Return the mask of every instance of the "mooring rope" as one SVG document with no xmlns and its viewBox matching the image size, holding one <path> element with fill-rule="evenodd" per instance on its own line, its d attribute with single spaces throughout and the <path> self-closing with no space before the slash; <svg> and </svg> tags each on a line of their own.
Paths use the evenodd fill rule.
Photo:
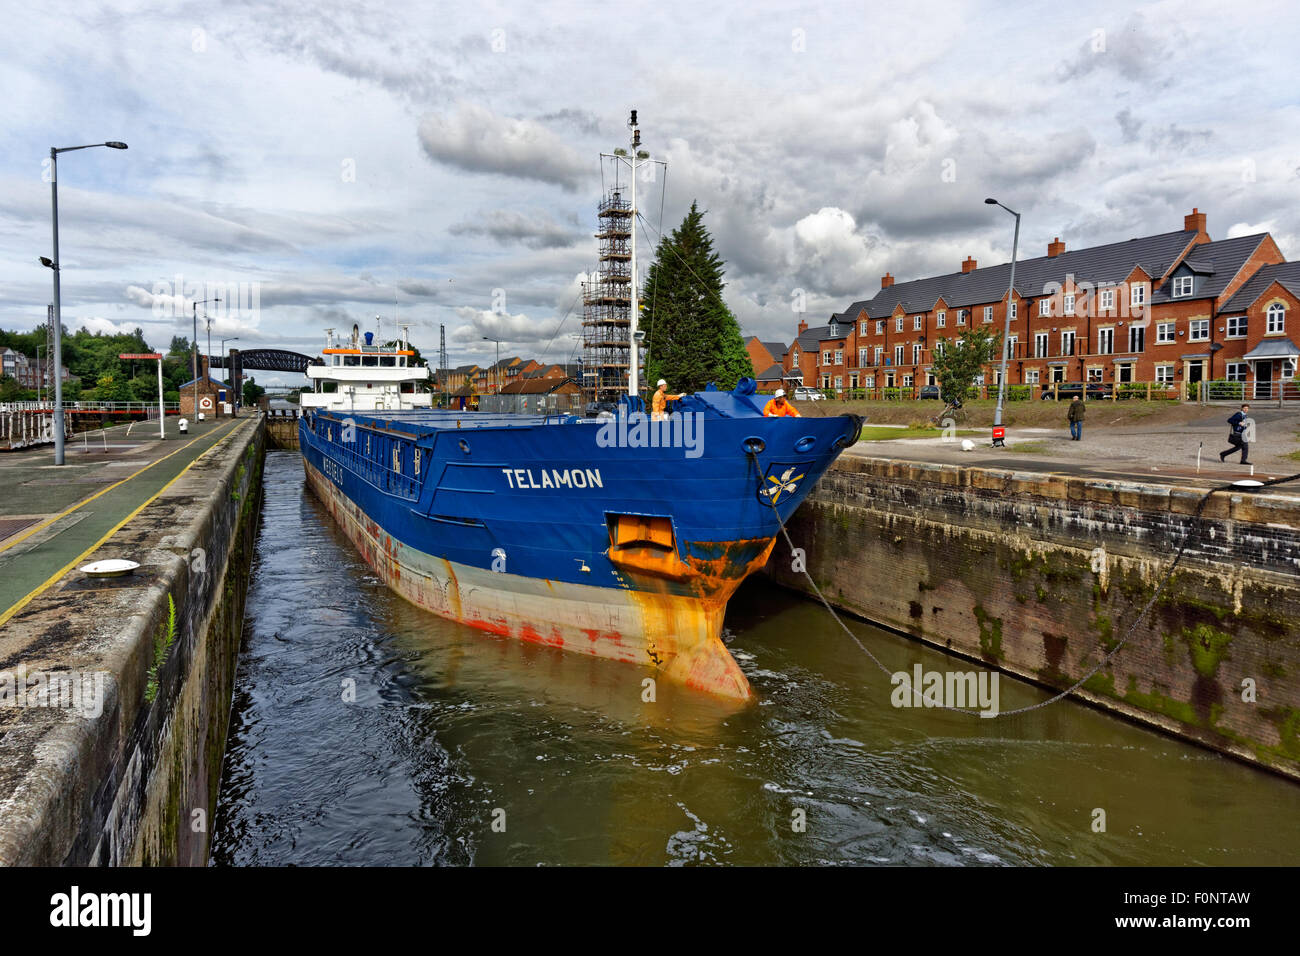
<svg viewBox="0 0 1300 956">
<path fill-rule="evenodd" d="M 1156 602 L 1175 572 L 1192 540 L 1193 534 L 1203 527 L 1203 510 L 1211 496 L 1220 491 L 1256 491 L 1266 487 L 1300 479 L 1300 473 L 1294 475 L 1272 479 L 1245 488 L 1231 483 L 1210 488 L 1201 498 L 1192 517 L 1192 521 L 1170 564 L 1141 612 L 1129 626 L 1122 639 L 1100 659 L 1093 669 L 1069 687 L 1046 700 L 1020 708 L 998 712 L 995 717 L 1015 716 L 1041 709 L 1072 694 L 1098 673 L 1122 650 Z M 871 652 L 845 624 L 817 585 L 804 561 L 802 571 L 817 596 L 839 626 L 857 646 L 892 681 L 893 672 Z M 912 687 L 913 693 L 920 705 L 983 718 L 987 717 L 987 712 L 937 703 L 927 703 L 919 689 Z M 786 543 L 792 554 L 796 550 L 783 520 L 770 496 L 762 490 L 760 476 L 760 492 L 772 509 Z"/>
</svg>

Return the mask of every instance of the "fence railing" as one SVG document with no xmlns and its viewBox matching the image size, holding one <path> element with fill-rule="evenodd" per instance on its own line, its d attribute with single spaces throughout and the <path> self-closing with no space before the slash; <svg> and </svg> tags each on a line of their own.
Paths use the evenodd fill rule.
<svg viewBox="0 0 1300 956">
<path fill-rule="evenodd" d="M 65 411 L 140 414 L 156 413 L 160 403 L 124 402 L 70 402 L 64 401 L 63 406 Z M 26 412 L 53 412 L 53 401 L 25 402 L 0 403 L 0 411 L 11 412 L 17 411 Z M 165 402 L 164 407 L 169 414 L 179 412 L 179 402 Z"/>
</svg>

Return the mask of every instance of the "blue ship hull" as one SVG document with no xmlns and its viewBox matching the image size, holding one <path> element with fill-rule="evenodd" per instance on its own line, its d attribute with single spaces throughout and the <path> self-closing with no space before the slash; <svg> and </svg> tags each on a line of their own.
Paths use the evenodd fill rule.
<svg viewBox="0 0 1300 956">
<path fill-rule="evenodd" d="M 310 484 L 383 581 L 421 607 L 485 630 L 556 647 L 655 667 L 673 679 L 712 693 L 747 699 L 749 685 L 719 639 L 727 600 L 745 576 L 764 566 L 782 521 L 788 518 L 842 449 L 857 439 L 858 417 L 763 418 L 756 397 L 740 391 L 688 395 L 668 422 L 651 422 L 636 412 L 611 422 L 437 411 L 371 412 L 310 411 L 300 422 L 300 446 Z"/>
</svg>

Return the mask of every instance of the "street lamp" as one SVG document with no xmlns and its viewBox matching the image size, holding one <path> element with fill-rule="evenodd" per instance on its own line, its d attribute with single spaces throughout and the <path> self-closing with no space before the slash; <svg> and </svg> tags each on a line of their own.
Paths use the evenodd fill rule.
<svg viewBox="0 0 1300 956">
<path fill-rule="evenodd" d="M 999 206 L 1015 217 L 1015 227 L 1012 252 L 1004 329 L 1004 336 L 1001 346 L 1002 355 L 1000 368 L 998 398 L 995 413 L 993 445 L 1004 447 L 1003 413 L 1005 397 L 1010 333 L 1011 311 L 1013 302 L 1015 269 L 1020 221 L 1020 214 L 990 197 L 985 200 L 986 204 Z"/>
<path fill-rule="evenodd" d="M 197 342 L 197 305 L 201 304 L 205 305 L 210 302 L 217 303 L 221 301 L 219 297 L 215 297 L 208 299 L 192 302 L 193 333 L 192 351 L 193 387 L 193 405 L 192 414 L 196 420 L 199 412 L 198 405 L 199 401 L 198 394 L 198 366 L 197 361 L 198 357 Z M 205 312 L 205 321 L 209 332 L 208 353 L 209 369 L 208 376 L 210 380 L 210 321 Z"/>
<path fill-rule="evenodd" d="M 497 394 L 500 394 L 500 379 L 499 356 L 499 347 L 502 341 L 500 340 L 485 336 L 482 338 L 487 341 L 493 341 L 496 346 L 496 361 L 494 365 L 494 370 L 497 380 Z"/>
<path fill-rule="evenodd" d="M 57 157 L 59 153 L 103 146 L 114 149 L 127 150 L 127 144 L 115 141 L 63 148 L 50 147 L 50 178 L 51 185 L 53 258 L 40 257 L 41 263 L 53 271 L 54 311 L 53 323 L 54 393 L 53 428 L 55 443 L 54 465 L 64 465 L 64 434 L 62 389 L 60 272 L 58 234 L 57 175 Z"/>
</svg>

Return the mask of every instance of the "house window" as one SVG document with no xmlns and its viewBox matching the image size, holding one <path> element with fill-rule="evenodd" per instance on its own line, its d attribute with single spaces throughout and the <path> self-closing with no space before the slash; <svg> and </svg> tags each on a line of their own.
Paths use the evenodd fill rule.
<svg viewBox="0 0 1300 956">
<path fill-rule="evenodd" d="M 1027 384 L 1038 384 L 1040 380 L 1040 372 L 1036 369 L 1031 369 L 1025 371 L 1025 380 Z"/>
<path fill-rule="evenodd" d="M 919 364 L 921 361 L 923 346 L 919 344 L 913 344 L 912 349 L 912 360 L 913 364 Z"/>
<path fill-rule="evenodd" d="M 894 363 L 897 367 L 903 365 L 904 353 L 904 347 L 900 345 L 895 346 Z"/>
<path fill-rule="evenodd" d="M 1036 333 L 1034 339 L 1034 357 L 1042 358 L 1048 356 L 1049 342 L 1049 334 L 1045 332 L 1040 333 Z"/>
<path fill-rule="evenodd" d="M 920 331 L 923 327 L 923 315 L 917 315 L 913 317 L 913 327 L 915 331 Z"/>
<path fill-rule="evenodd" d="M 1094 383 L 1101 382 L 1103 377 L 1103 369 L 1099 367 L 1089 367 L 1087 370 L 1087 382 Z"/>
<path fill-rule="evenodd" d="M 878 366 L 882 364 L 883 356 L 883 347 L 876 347 L 874 351 L 874 365 Z"/>
<path fill-rule="evenodd" d="M 829 375 L 823 375 L 822 380 L 821 387 L 824 389 L 829 389 L 831 379 Z"/>
<path fill-rule="evenodd" d="M 1114 339 L 1114 328 L 1098 329 L 1098 348 L 1097 353 L 1104 355 L 1113 353 Z"/>
<path fill-rule="evenodd" d="M 959 310 L 957 318 L 957 325 L 961 326 L 966 324 L 967 313 L 966 310 Z"/>
<path fill-rule="evenodd" d="M 876 334 L 881 335 L 885 333 L 885 320 L 879 320 L 876 324 Z"/>
<path fill-rule="evenodd" d="M 1239 338 L 1247 336 L 1247 316 L 1229 316 L 1226 321 L 1226 338 Z"/>
<path fill-rule="evenodd" d="M 1181 297 L 1190 296 L 1193 291 L 1193 276 L 1181 276 L 1174 279 L 1172 296 L 1177 297 Z"/>
<path fill-rule="evenodd" d="M 904 374 L 902 377 L 902 386 L 906 388 L 912 387 L 913 383 L 913 376 L 910 374 Z"/>
<path fill-rule="evenodd" d="M 1051 316 L 1051 299 L 1046 297 L 1039 300 L 1039 316 Z"/>
<path fill-rule="evenodd" d="M 1266 315 L 1266 334 L 1276 334 L 1283 333 L 1285 328 L 1285 307 L 1279 303 L 1275 303 L 1269 306 Z"/>
<path fill-rule="evenodd" d="M 1130 325 L 1129 330 L 1129 345 L 1128 350 L 1130 353 L 1143 352 L 1145 344 L 1145 327 L 1136 325 Z"/>
<path fill-rule="evenodd" d="M 993 306 L 984 306 L 983 320 L 986 324 L 992 322 L 993 314 Z"/>
<path fill-rule="evenodd" d="M 1131 306 L 1140 307 L 1145 303 L 1145 283 L 1135 283 L 1130 287 Z"/>
<path fill-rule="evenodd" d="M 940 311 L 936 313 L 936 328 L 942 328 L 946 326 L 946 311 Z"/>
<path fill-rule="evenodd" d="M 869 323 L 865 320 L 860 323 L 860 334 L 864 336 L 868 334 L 869 330 Z"/>
<path fill-rule="evenodd" d="M 858 351 L 858 365 L 861 367 L 868 365 L 869 348 L 860 348 Z"/>
<path fill-rule="evenodd" d="M 1160 384 L 1168 386 L 1173 384 L 1174 372 L 1174 366 L 1170 364 L 1155 366 L 1156 381 Z"/>
<path fill-rule="evenodd" d="M 1102 310 L 1110 310 L 1114 308 L 1114 289 L 1106 289 L 1101 291 L 1100 296 L 1100 302 Z"/>
<path fill-rule="evenodd" d="M 937 358 L 945 354 L 947 343 L 945 339 L 939 339 L 934 346 L 934 352 Z"/>
<path fill-rule="evenodd" d="M 842 388 L 843 382 L 843 376 L 835 376 L 834 381 L 834 387 L 838 390 Z"/>
<path fill-rule="evenodd" d="M 831 365 L 831 350 L 823 350 L 821 364 L 824 365 Z"/>
<path fill-rule="evenodd" d="M 874 375 L 868 375 L 865 377 L 864 386 L 869 389 L 875 387 L 875 382 Z"/>
<path fill-rule="evenodd" d="M 834 364 L 838 366 L 843 364 L 843 349 L 835 349 L 834 354 Z"/>
<path fill-rule="evenodd" d="M 1156 344 L 1162 344 L 1174 343 L 1175 339 L 1175 323 L 1171 322 L 1157 324 Z"/>
<path fill-rule="evenodd" d="M 1068 294 L 1065 294 L 1063 300 L 1063 315 L 1068 316 L 1074 315 L 1075 311 L 1075 295 L 1072 293 Z"/>
<path fill-rule="evenodd" d="M 1284 357 L 1281 361 L 1280 378 L 1284 380 L 1290 380 L 1295 378 L 1297 366 L 1297 359 L 1294 355 L 1290 357 Z"/>
<path fill-rule="evenodd" d="M 1209 338 L 1209 329 L 1210 325 L 1208 319 L 1197 319 L 1190 322 L 1189 341 L 1207 341 Z"/>
<path fill-rule="evenodd" d="M 896 317 L 895 325 L 896 331 L 900 332 L 903 331 L 904 317 L 900 315 Z"/>
<path fill-rule="evenodd" d="M 858 389 L 858 373 L 854 372 L 850 374 L 850 389 Z"/>
<path fill-rule="evenodd" d="M 1075 351 L 1075 344 L 1076 334 L 1074 330 L 1069 330 L 1061 333 L 1061 355 L 1066 356 L 1073 355 Z"/>
<path fill-rule="evenodd" d="M 1226 380 L 1231 381 L 1246 382 L 1248 373 L 1248 364 L 1244 362 L 1229 362 L 1226 367 L 1225 376 Z"/>
<path fill-rule="evenodd" d="M 1017 317 L 1018 313 L 1017 308 L 1017 302 L 1011 301 L 1008 306 L 1008 312 L 1010 320 L 1014 321 Z"/>
</svg>

